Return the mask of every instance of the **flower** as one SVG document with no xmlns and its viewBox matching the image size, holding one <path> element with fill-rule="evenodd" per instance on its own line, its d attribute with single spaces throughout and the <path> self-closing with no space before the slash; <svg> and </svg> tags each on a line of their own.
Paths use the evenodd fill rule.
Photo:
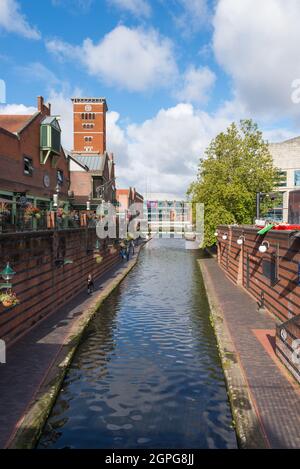
<svg viewBox="0 0 300 469">
<path fill-rule="evenodd" d="M 103 258 L 101 255 L 96 255 L 95 258 L 96 263 L 100 264 L 102 262 Z"/>
<path fill-rule="evenodd" d="M 40 218 L 41 212 L 39 208 L 32 205 L 33 204 L 28 204 L 25 210 L 25 218 L 30 218 L 34 216 L 37 218 Z"/>
<path fill-rule="evenodd" d="M 5 293 L 1 293 L 0 296 L 0 302 L 6 307 L 10 307 L 15 306 L 20 303 L 16 295 L 17 294 L 11 291 L 13 290 L 9 290 Z"/>
<path fill-rule="evenodd" d="M 0 205 L 0 215 L 9 215 L 10 213 L 9 209 L 8 208 L 8 204 L 4 202 L 1 202 Z"/>
</svg>

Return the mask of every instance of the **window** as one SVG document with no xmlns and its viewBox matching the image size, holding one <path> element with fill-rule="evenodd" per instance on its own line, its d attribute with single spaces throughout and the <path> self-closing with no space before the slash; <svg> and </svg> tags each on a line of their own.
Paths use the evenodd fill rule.
<svg viewBox="0 0 300 469">
<path fill-rule="evenodd" d="M 102 197 L 103 188 L 101 187 L 103 184 L 103 177 L 99 176 L 95 176 L 91 179 L 93 179 L 93 197 L 94 199 L 98 199 Z"/>
<path fill-rule="evenodd" d="M 276 185 L 278 187 L 286 187 L 287 185 L 287 171 L 279 171 L 278 174 L 278 181 Z"/>
<path fill-rule="evenodd" d="M 300 170 L 295 170 L 294 175 L 294 185 L 298 187 L 300 186 Z"/>
<path fill-rule="evenodd" d="M 32 176 L 33 174 L 33 168 L 32 159 L 26 156 L 24 156 L 24 174 Z"/>
<path fill-rule="evenodd" d="M 64 181 L 64 176 L 63 171 L 58 169 L 57 172 L 57 183 L 60 185 L 62 185 Z"/>
<path fill-rule="evenodd" d="M 85 142 L 91 142 L 93 138 L 94 137 L 89 136 L 85 136 L 84 138 Z"/>
</svg>

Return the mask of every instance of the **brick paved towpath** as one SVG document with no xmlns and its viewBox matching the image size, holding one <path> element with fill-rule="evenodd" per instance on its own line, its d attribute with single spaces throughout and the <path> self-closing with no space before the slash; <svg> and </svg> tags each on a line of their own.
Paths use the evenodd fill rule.
<svg viewBox="0 0 300 469">
<path fill-rule="evenodd" d="M 203 275 L 212 311 L 213 320 L 217 334 L 225 375 L 233 389 L 229 392 L 235 418 L 237 428 L 241 430 L 245 447 L 293 448 L 300 448 L 300 387 L 289 375 L 274 353 L 272 343 L 273 339 L 272 334 L 275 328 L 276 320 L 268 313 L 258 312 L 256 303 L 244 289 L 233 284 L 225 275 L 214 259 L 201 259 L 199 262 Z M 240 395 L 249 397 L 248 405 L 241 406 L 241 402 L 247 403 L 247 399 L 239 399 Z M 251 428 L 246 428 L 250 421 Z"/>
<path fill-rule="evenodd" d="M 140 248 L 139 247 L 131 260 L 122 262 L 95 281 L 95 292 L 90 296 L 85 292 L 80 293 L 68 304 L 38 324 L 30 331 L 7 350 L 6 364 L 0 364 L 0 448 L 11 447 L 31 447 L 35 442 L 38 432 L 42 426 L 50 406 L 59 388 L 68 364 L 75 350 L 82 331 L 95 312 L 101 302 L 120 282 L 129 271 L 135 265 Z"/>
</svg>

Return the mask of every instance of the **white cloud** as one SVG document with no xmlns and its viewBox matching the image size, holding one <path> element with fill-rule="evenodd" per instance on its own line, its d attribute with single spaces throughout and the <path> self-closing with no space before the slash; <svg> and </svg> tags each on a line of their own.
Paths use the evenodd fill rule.
<svg viewBox="0 0 300 469">
<path fill-rule="evenodd" d="M 57 85 L 61 83 L 61 82 L 55 73 L 54 73 L 40 62 L 31 62 L 26 65 L 18 66 L 16 68 L 16 72 L 21 75 L 24 80 L 31 81 L 35 80 L 40 81 L 45 83 L 49 86 Z"/>
<path fill-rule="evenodd" d="M 182 78 L 183 84 L 176 93 L 177 98 L 184 101 L 188 102 L 201 103 L 206 103 L 208 100 L 210 91 L 215 82 L 216 78 L 215 74 L 207 67 L 197 68 L 191 65 L 186 71 Z"/>
<path fill-rule="evenodd" d="M 91 39 L 86 39 L 81 46 L 73 46 L 59 40 L 52 40 L 47 42 L 47 49 L 61 58 L 67 58 L 73 60 L 79 60 L 86 66 L 89 73 L 110 85 L 114 85 L 130 91 L 145 91 L 156 86 L 169 86 L 178 72 L 176 63 L 173 54 L 173 49 L 171 41 L 162 37 L 154 30 L 146 30 L 141 28 L 133 29 L 123 26 L 118 26 L 106 35 L 100 42 L 95 44 Z"/>
<path fill-rule="evenodd" d="M 4 105 L 0 105 L 0 114 L 15 115 L 13 114 L 22 115 L 29 115 L 33 114 L 37 112 L 37 108 L 32 106 L 27 106 L 23 104 L 6 104 Z"/>
<path fill-rule="evenodd" d="M 239 114 L 241 109 L 227 104 L 216 113 L 212 114 L 197 109 L 191 104 L 181 103 L 167 109 L 161 109 L 151 118 L 139 124 L 135 123 L 121 125 L 119 113 L 114 111 L 107 112 L 107 150 L 115 153 L 117 187 L 135 186 L 139 191 L 144 192 L 147 184 L 149 193 L 163 192 L 172 193 L 184 197 L 188 186 L 196 177 L 199 160 L 212 139 L 219 133 L 225 130 L 233 119 L 233 115 L 236 120 L 244 116 Z M 73 119 L 71 97 L 76 95 L 81 96 L 83 91 L 76 89 L 71 92 L 71 89 L 60 91 L 52 90 L 46 99 L 52 104 L 52 115 L 61 115 L 62 140 L 63 146 L 69 150 L 73 148 Z M 295 135 L 288 129 L 280 128 L 271 129 L 264 131 L 264 136 L 270 141 L 282 141 Z M 36 108 L 15 104 L 0 106 L 0 114 L 31 114 L 36 112 Z"/>
<path fill-rule="evenodd" d="M 29 39 L 40 39 L 41 36 L 39 31 L 34 27 L 30 26 L 25 16 L 21 13 L 19 3 L 15 0 L 0 0 L 0 27 L 8 32 L 13 32 L 25 37 Z"/>
<path fill-rule="evenodd" d="M 141 124 L 133 124 L 127 125 L 118 137 L 119 153 L 116 152 L 116 171 L 118 179 L 118 186 L 134 185 L 139 191 L 145 191 L 146 183 L 152 192 L 172 192 L 183 196 L 189 184 L 196 176 L 199 157 L 213 137 L 220 131 L 225 129 L 229 122 L 221 116 L 217 118 L 206 113 L 197 110 L 190 104 L 182 103 L 167 109 L 162 109 L 151 119 L 147 120 Z M 107 140 L 108 150 L 115 145 L 115 133 L 110 131 L 108 125 L 108 133 Z M 114 114 L 114 126 L 118 128 L 118 115 Z"/>
<path fill-rule="evenodd" d="M 60 116 L 60 125 L 62 129 L 62 143 L 64 147 L 68 150 L 73 150 L 73 108 L 71 100 L 72 96 L 82 96 L 82 91 L 76 87 L 72 92 L 66 89 L 59 91 L 52 89 L 49 94 L 47 101 L 51 103 L 51 114 Z"/>
<path fill-rule="evenodd" d="M 107 0 L 107 3 L 123 11 L 128 12 L 138 17 L 142 17 L 149 18 L 151 15 L 151 8 L 149 3 L 145 0 Z"/>
<path fill-rule="evenodd" d="M 176 25 L 181 28 L 185 35 L 188 35 L 192 32 L 196 32 L 202 29 L 207 24 L 210 22 L 210 13 L 207 0 L 178 0 L 178 2 L 182 8 L 182 13 L 178 15 L 173 15 Z"/>
<path fill-rule="evenodd" d="M 107 114 L 107 121 L 106 125 L 107 131 L 107 137 L 108 151 L 113 152 L 117 159 L 119 164 L 125 168 L 128 163 L 128 143 L 126 135 L 125 130 L 121 128 L 118 122 L 120 118 L 120 113 L 113 111 L 109 111 Z"/>
<path fill-rule="evenodd" d="M 300 41 L 300 9 L 298 0 L 245 0 L 241 1 L 231 0 L 219 0 L 213 21 L 214 27 L 213 47 L 218 62 L 232 78 L 235 98 L 243 104 L 248 112 L 267 117 L 276 118 L 283 115 L 299 114 L 300 107 L 292 103 L 291 98 L 292 89 L 291 85 L 293 80 L 300 77 L 299 45 Z"/>
</svg>

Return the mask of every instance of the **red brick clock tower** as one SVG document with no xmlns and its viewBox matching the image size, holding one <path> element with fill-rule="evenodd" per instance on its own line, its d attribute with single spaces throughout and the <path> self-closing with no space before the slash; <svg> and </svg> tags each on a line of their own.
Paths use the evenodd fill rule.
<svg viewBox="0 0 300 469">
<path fill-rule="evenodd" d="M 106 150 L 106 118 L 107 106 L 105 98 L 72 98 L 73 106 L 74 132 L 74 141 L 73 152 L 86 155 L 91 154 L 104 154 Z"/>
</svg>

